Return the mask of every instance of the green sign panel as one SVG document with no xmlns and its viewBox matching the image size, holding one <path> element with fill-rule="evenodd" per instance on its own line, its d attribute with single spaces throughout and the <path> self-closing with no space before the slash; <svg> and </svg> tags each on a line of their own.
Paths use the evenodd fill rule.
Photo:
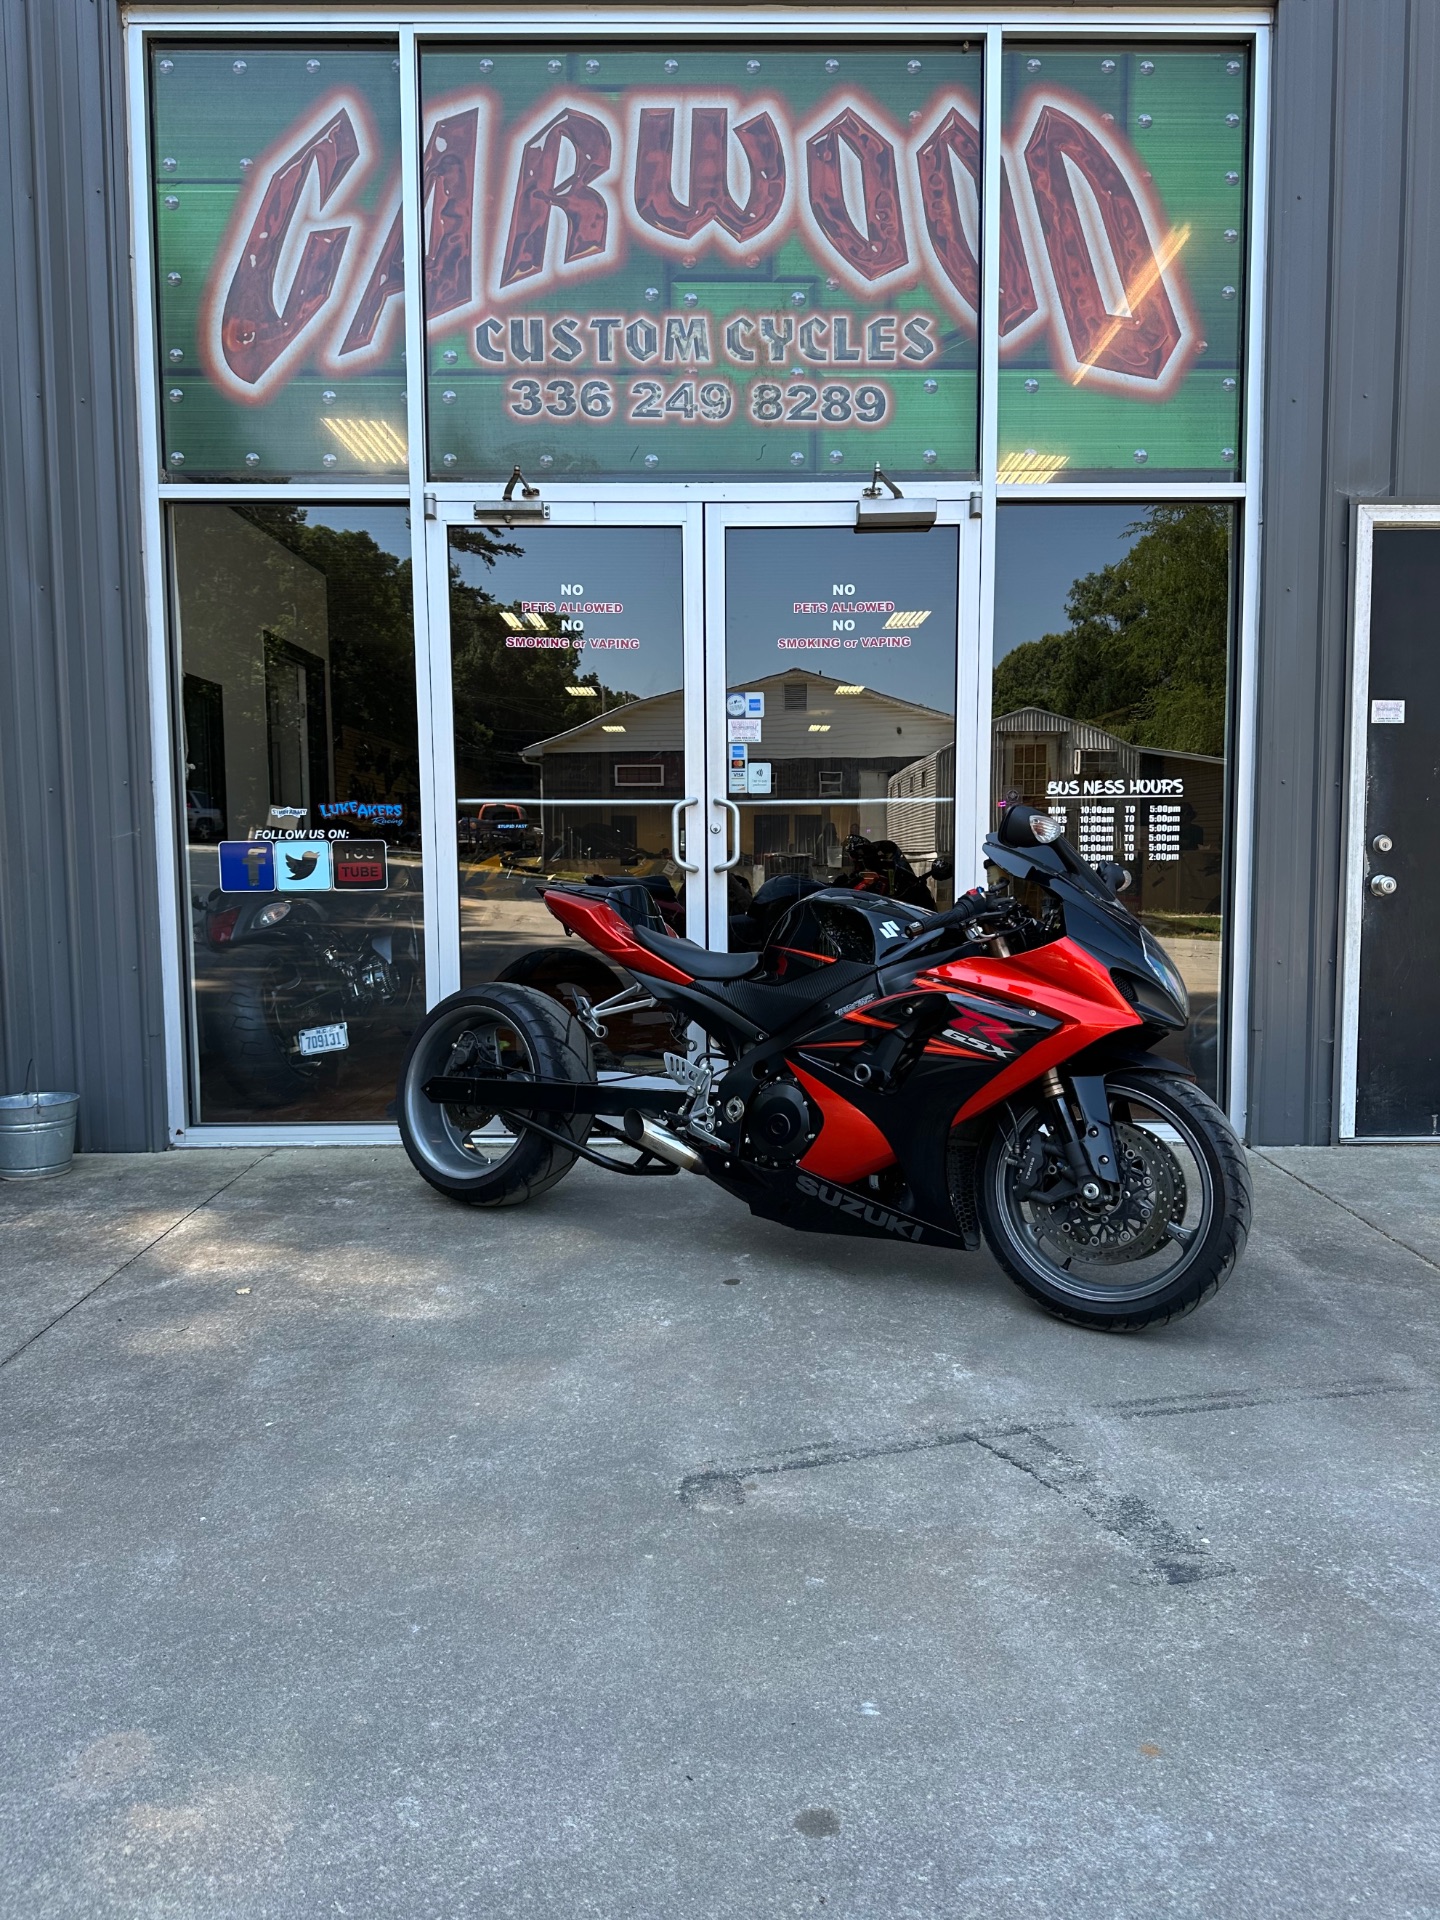
<svg viewBox="0 0 1440 1920">
<path fill-rule="evenodd" d="M 981 52 L 963 43 L 798 48 L 749 39 L 721 47 L 444 45 L 422 50 L 421 221 L 427 337 L 428 470 L 438 478 L 496 480 L 518 465 L 533 476 L 655 480 L 822 477 L 852 481 L 878 463 L 895 476 L 963 478 L 976 472 L 981 231 Z M 372 477 L 406 470 L 398 65 L 393 45 L 237 43 L 156 48 L 152 55 L 153 166 L 164 457 L 171 478 Z M 1018 482 L 1131 472 L 1213 479 L 1239 471 L 1249 70 L 1243 46 L 1007 44 L 1000 256 L 1000 478 Z"/>
<path fill-rule="evenodd" d="M 279 46 L 240 40 L 223 47 L 159 45 L 151 49 L 152 175 L 163 460 L 170 479 L 369 478 L 406 471 L 398 62 L 394 45 L 350 45 L 321 40 Z"/>
<path fill-rule="evenodd" d="M 438 476 L 494 477 L 517 462 L 529 472 L 642 479 L 857 476 L 878 462 L 895 474 L 969 475 L 976 470 L 979 118 L 980 54 L 954 45 L 823 49 L 738 41 L 721 51 L 680 45 L 441 49 L 422 55 L 431 471 Z"/>
<path fill-rule="evenodd" d="M 1248 52 L 1236 45 L 1154 43 L 1007 45 L 1005 56 L 1005 183 L 1002 195 L 999 438 L 1001 480 L 1040 482 L 1144 471 L 1158 478 L 1230 479 L 1238 473 L 1242 411 L 1249 80 Z"/>
</svg>

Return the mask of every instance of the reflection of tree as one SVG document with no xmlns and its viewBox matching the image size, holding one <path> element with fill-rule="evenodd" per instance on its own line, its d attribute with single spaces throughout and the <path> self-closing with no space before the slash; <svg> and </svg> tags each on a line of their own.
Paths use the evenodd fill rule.
<svg viewBox="0 0 1440 1920">
<path fill-rule="evenodd" d="M 451 643 L 457 776 L 460 791 L 477 796 L 523 794 L 535 788 L 536 770 L 520 756 L 530 744 L 580 725 L 637 697 L 604 683 L 594 671 L 579 672 L 577 650 L 508 647 L 506 641 L 518 637 L 502 617 L 503 603 L 480 587 L 466 583 L 453 563 L 450 570 Z M 456 529 L 452 543 L 493 568 L 499 555 L 521 555 L 524 549 L 512 542 L 498 542 L 479 529 Z M 545 616 L 543 633 L 561 635 L 559 616 Z M 577 686 L 594 687 L 595 697 L 573 696 L 566 689 Z M 543 631 L 527 624 L 527 631 L 538 639 Z M 507 609 L 519 613 L 518 602 Z"/>
<path fill-rule="evenodd" d="M 336 798 L 368 801 L 404 797 L 418 804 L 418 760 L 411 561 L 381 547 L 370 532 L 310 524 L 304 507 L 282 504 L 246 504 L 233 507 L 239 516 L 320 572 L 325 579 L 330 702 L 337 767 Z M 229 572 L 209 584 L 232 604 L 251 596 L 263 603 L 267 592 L 262 579 L 237 579 Z"/>
<path fill-rule="evenodd" d="M 1139 535 L 1123 559 L 1075 580 L 1067 597 L 1068 629 L 1015 648 L 996 665 L 992 711 L 998 716 L 1029 705 L 1097 724 L 1139 746 L 1216 755 L 1223 754 L 1230 589 L 1231 511 L 1223 505 L 1154 506 L 1126 532 Z"/>
</svg>

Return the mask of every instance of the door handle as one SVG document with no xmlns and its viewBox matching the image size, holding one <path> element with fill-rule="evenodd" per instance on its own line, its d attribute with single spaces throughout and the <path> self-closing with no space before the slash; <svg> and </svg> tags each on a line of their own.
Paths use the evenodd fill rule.
<svg viewBox="0 0 1440 1920">
<path fill-rule="evenodd" d="M 684 810 L 698 804 L 696 797 L 688 797 L 674 803 L 672 807 L 672 837 L 671 856 L 676 865 L 685 873 L 697 873 L 701 871 L 700 863 L 690 861 L 682 856 L 680 850 L 682 831 L 681 817 Z"/>
<path fill-rule="evenodd" d="M 734 831 L 734 850 L 728 859 L 714 866 L 714 872 L 719 873 L 729 871 L 737 865 L 741 856 L 741 819 L 738 807 L 728 799 L 716 798 L 713 803 L 724 808 L 733 819 Z"/>
<path fill-rule="evenodd" d="M 1395 878 L 1387 874 L 1376 874 L 1370 879 L 1369 887 L 1372 894 L 1380 898 L 1390 897 L 1396 893 L 1398 884 Z"/>
</svg>

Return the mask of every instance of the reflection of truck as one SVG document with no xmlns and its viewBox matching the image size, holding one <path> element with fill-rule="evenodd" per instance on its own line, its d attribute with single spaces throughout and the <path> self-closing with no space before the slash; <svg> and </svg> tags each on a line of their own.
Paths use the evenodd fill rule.
<svg viewBox="0 0 1440 1920">
<path fill-rule="evenodd" d="M 459 822 L 460 840 L 482 858 L 496 853 L 526 855 L 538 854 L 541 848 L 540 828 L 531 823 L 524 805 L 512 802 L 492 802 L 482 804 L 473 815 L 461 815 Z"/>
<path fill-rule="evenodd" d="M 213 802 L 209 794 L 199 789 L 186 788 L 187 842 L 191 844 L 217 844 L 224 836 L 224 819 L 221 810 Z"/>
</svg>

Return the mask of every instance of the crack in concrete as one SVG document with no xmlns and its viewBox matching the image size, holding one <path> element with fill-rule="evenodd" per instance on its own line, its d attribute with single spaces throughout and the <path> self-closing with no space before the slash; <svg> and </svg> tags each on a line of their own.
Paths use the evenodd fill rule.
<svg viewBox="0 0 1440 1920">
<path fill-rule="evenodd" d="M 1332 1204 L 1369 1229 L 1418 1259 L 1432 1271 L 1440 1273 L 1440 1264 L 1421 1250 L 1377 1222 L 1362 1214 L 1347 1202 L 1313 1184 L 1291 1168 L 1272 1158 L 1265 1150 L 1251 1148 L 1251 1153 L 1264 1160 L 1267 1165 L 1290 1178 L 1309 1192 Z"/>
<path fill-rule="evenodd" d="M 6 1368 L 36 1344 L 51 1330 L 132 1266 L 272 1155 L 279 1149 L 271 1148 L 263 1151 L 232 1177 L 198 1202 L 109 1273 L 70 1303 L 12 1351 L 0 1358 L 0 1370 Z"/>
<path fill-rule="evenodd" d="M 682 1504 L 691 1508 L 740 1507 L 758 1479 L 831 1466 L 902 1457 L 964 1444 L 978 1447 L 1076 1504 L 1088 1518 L 1140 1556 L 1154 1581 L 1177 1586 L 1233 1573 L 1236 1567 L 1211 1560 L 1205 1543 L 1184 1535 L 1137 1495 L 1108 1491 L 1092 1470 L 1048 1437 L 1095 1419 L 1129 1420 L 1192 1416 L 1315 1401 L 1369 1397 L 1414 1391 L 1410 1384 L 1378 1375 L 1296 1388 L 1206 1390 L 1124 1400 L 1079 1413 L 1068 1411 L 1039 1412 L 1020 1420 L 996 1421 L 876 1445 L 836 1444 L 791 1450 L 741 1468 L 707 1467 L 684 1475 L 677 1490 Z"/>
</svg>

